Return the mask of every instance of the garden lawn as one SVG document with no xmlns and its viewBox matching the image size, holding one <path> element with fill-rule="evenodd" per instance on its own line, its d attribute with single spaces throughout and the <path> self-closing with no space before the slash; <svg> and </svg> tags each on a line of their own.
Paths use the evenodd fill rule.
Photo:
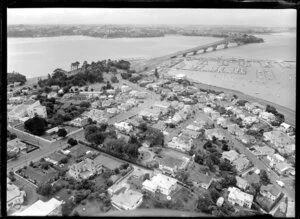
<svg viewBox="0 0 300 219">
<path fill-rule="evenodd" d="M 103 153 L 102 153 L 93 160 L 97 163 L 100 163 L 104 165 L 107 168 L 111 170 L 113 170 L 120 167 L 123 163 L 124 162 L 121 162 L 116 159 L 111 158 L 111 157 L 106 155 Z"/>
<path fill-rule="evenodd" d="M 84 205 L 82 205 L 82 202 L 73 210 L 78 212 L 80 216 L 94 216 L 105 213 L 105 211 L 101 210 L 104 206 L 102 202 L 97 200 L 89 200 L 85 199 L 87 200 L 82 201 L 87 203 Z"/>
<path fill-rule="evenodd" d="M 48 170 L 43 170 L 37 167 L 38 168 L 33 168 L 29 166 L 28 165 L 26 169 L 22 169 L 22 171 L 29 179 L 36 180 L 37 184 L 39 184 L 43 183 L 48 180 L 54 177 L 57 173 L 58 172 L 54 169 L 50 167 L 49 168 Z M 43 172 L 44 171 L 46 172 Z"/>
</svg>

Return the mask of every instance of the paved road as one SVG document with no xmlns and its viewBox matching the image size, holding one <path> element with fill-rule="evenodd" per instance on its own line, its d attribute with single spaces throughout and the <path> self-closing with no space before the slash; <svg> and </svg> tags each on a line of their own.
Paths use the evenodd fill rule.
<svg viewBox="0 0 300 219">
<path fill-rule="evenodd" d="M 288 197 L 293 200 L 295 199 L 295 191 L 291 188 L 282 188 L 277 185 L 276 180 L 280 180 L 281 178 L 281 176 L 279 176 L 272 170 L 271 169 L 269 173 L 267 170 L 270 168 L 267 165 L 260 160 L 246 148 L 244 144 L 238 141 L 237 139 L 233 138 L 232 139 L 232 143 L 233 141 L 234 145 L 240 152 L 241 153 L 245 154 L 247 157 L 257 168 L 266 170 L 268 174 L 271 181 L 279 190 L 287 194 Z"/>
<path fill-rule="evenodd" d="M 17 158 L 16 160 L 12 160 L 7 162 L 7 171 L 10 171 L 11 169 L 15 170 L 25 165 L 29 164 L 30 161 L 37 161 L 42 158 L 60 149 L 65 145 L 67 144 L 68 137 L 57 141 L 51 144 L 42 143 L 44 144 L 39 146 L 41 148 L 30 153 Z M 79 139 L 84 137 L 84 131 L 82 130 L 70 136 L 74 138 Z"/>
<path fill-rule="evenodd" d="M 127 216 L 134 217 L 140 217 L 144 216 L 151 217 L 213 217 L 212 215 L 204 214 L 206 213 L 196 212 L 192 212 L 175 210 L 163 209 L 135 209 L 137 210 L 123 211 L 111 211 L 107 213 L 96 215 L 99 216 L 111 216 L 124 217 L 122 216 L 129 217 Z"/>
<path fill-rule="evenodd" d="M 19 157 L 15 160 L 8 161 L 7 166 L 7 171 L 10 171 L 11 169 L 15 170 L 25 165 L 29 164 L 30 161 L 37 161 L 42 158 L 49 155 L 55 151 L 60 149 L 67 144 L 68 138 L 59 140 L 53 143 L 46 143 L 38 141 L 34 137 L 29 137 L 25 139 L 25 140 L 39 146 L 41 148 L 23 156 Z M 142 110 L 151 106 L 157 101 L 159 101 L 159 95 L 153 92 L 150 92 L 150 96 L 143 104 L 128 111 L 118 115 L 110 119 L 108 123 L 114 124 L 114 123 L 123 121 L 137 114 Z M 77 139 L 84 139 L 84 130 L 83 130 L 69 136 Z M 145 90 L 142 88 L 137 85 L 130 82 L 126 83 L 138 90 Z M 19 135 L 19 137 L 17 132 L 18 137 L 23 140 L 25 135 Z"/>
</svg>

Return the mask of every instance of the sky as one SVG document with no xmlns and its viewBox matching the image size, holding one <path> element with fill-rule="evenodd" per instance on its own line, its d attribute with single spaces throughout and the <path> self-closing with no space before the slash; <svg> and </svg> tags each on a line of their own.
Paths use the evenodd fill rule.
<svg viewBox="0 0 300 219">
<path fill-rule="evenodd" d="M 13 24 L 155 24 L 153 25 L 164 24 L 175 25 L 173 24 L 183 25 L 187 24 L 192 25 L 232 25 L 255 26 L 278 27 L 296 27 L 296 9 L 138 9 L 98 8 L 47 8 L 17 9 L 13 9 L 7 9 L 7 21 L 8 25 Z"/>
</svg>

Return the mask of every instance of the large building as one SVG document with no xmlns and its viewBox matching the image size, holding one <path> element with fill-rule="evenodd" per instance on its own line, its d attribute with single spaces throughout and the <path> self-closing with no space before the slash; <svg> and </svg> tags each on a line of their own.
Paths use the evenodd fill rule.
<svg viewBox="0 0 300 219">
<path fill-rule="evenodd" d="M 24 210 L 23 211 L 14 213 L 12 216 L 61 216 L 61 209 L 62 201 L 60 201 L 54 198 L 53 198 L 46 202 L 41 201 L 43 200 L 39 200 L 33 204 L 29 207 Z"/>
<path fill-rule="evenodd" d="M 30 118 L 35 117 L 33 116 L 37 115 L 43 118 L 47 118 L 47 112 L 46 107 L 41 105 L 40 102 L 41 101 L 36 101 L 36 102 L 27 108 L 27 113 Z"/>
<path fill-rule="evenodd" d="M 169 196 L 171 193 L 171 192 L 175 190 L 177 186 L 177 180 L 175 179 L 162 174 L 157 174 L 150 179 L 152 180 L 145 180 L 142 185 L 143 185 L 143 189 L 151 192 L 154 193 L 157 191 L 158 191 L 165 195 Z"/>
<path fill-rule="evenodd" d="M 228 201 L 232 204 L 234 205 L 237 204 L 242 207 L 252 208 L 251 207 L 251 206 L 253 202 L 253 195 L 248 194 L 235 187 L 229 187 L 228 190 L 229 192 L 228 197 Z"/>
<path fill-rule="evenodd" d="M 78 163 L 75 163 L 69 167 L 69 175 L 78 180 L 82 179 L 86 179 L 92 176 L 97 173 L 102 172 L 103 169 L 102 164 L 98 163 L 95 162 L 95 161 L 88 158 L 86 158 L 86 159 Z"/>
<path fill-rule="evenodd" d="M 7 178 L 7 201 L 6 199 L 7 207 L 7 211 L 14 207 L 14 206 L 23 204 L 24 200 L 24 198 L 26 195 L 25 191 L 21 191 L 17 186 L 11 183 L 9 178 Z"/>
<path fill-rule="evenodd" d="M 129 189 L 125 189 L 127 190 L 122 193 L 117 194 L 119 195 L 113 195 L 111 199 L 111 202 L 113 206 L 120 210 L 133 210 L 135 209 L 142 203 L 143 199 L 143 194 L 139 192 Z"/>
</svg>

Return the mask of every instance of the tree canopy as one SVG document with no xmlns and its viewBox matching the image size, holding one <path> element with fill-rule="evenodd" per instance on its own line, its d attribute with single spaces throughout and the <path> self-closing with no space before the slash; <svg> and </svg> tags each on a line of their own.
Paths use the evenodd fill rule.
<svg viewBox="0 0 300 219">
<path fill-rule="evenodd" d="M 24 128 L 30 132 L 32 134 L 39 136 L 43 135 L 47 127 L 47 121 L 45 119 L 38 116 L 36 116 L 24 122 Z"/>
</svg>

